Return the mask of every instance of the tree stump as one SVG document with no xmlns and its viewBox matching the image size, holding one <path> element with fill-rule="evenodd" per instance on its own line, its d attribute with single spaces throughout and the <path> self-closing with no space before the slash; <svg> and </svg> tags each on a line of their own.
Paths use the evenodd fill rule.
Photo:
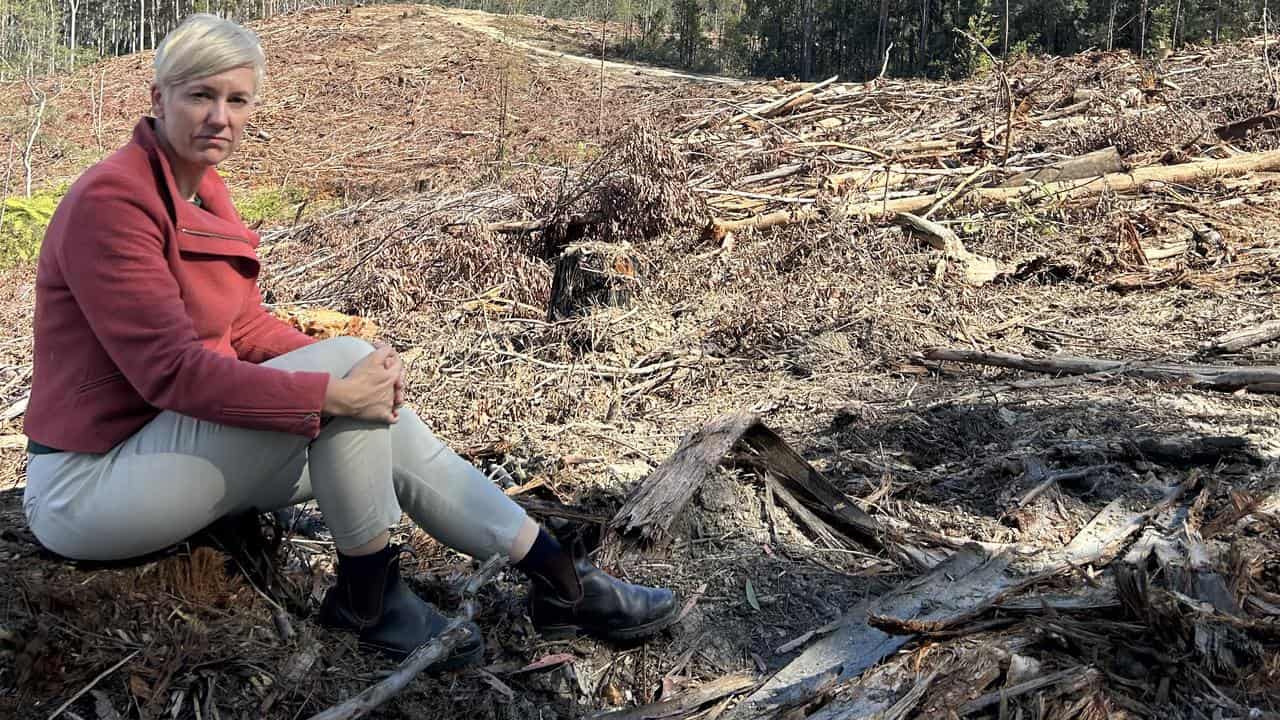
<svg viewBox="0 0 1280 720">
<path fill-rule="evenodd" d="M 634 290 L 638 287 L 639 281 L 636 273 L 637 259 L 630 245 L 591 242 L 569 246 L 563 251 L 556 262 L 548 312 L 548 322 L 585 314 L 595 307 L 606 306 L 624 306 L 630 303 Z"/>
</svg>

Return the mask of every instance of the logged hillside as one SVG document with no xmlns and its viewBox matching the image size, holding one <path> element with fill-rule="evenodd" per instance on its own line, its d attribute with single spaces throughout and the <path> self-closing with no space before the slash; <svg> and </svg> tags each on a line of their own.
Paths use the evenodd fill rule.
<svg viewBox="0 0 1280 720">
<path fill-rule="evenodd" d="M 1154 64 L 1120 52 L 1021 61 L 998 73 L 961 82 L 725 83 L 612 66 L 605 68 L 496 40 L 494 17 L 419 7 L 375 7 L 274 18 L 259 27 L 273 65 L 267 99 L 242 156 L 224 170 L 238 190 L 299 188 L 288 212 L 262 227 L 266 302 L 317 333 L 335 329 L 306 315 L 320 307 L 361 318 L 335 327 L 392 342 L 409 364 L 410 401 L 443 437 L 481 467 L 508 470 L 507 493 L 562 532 L 578 531 L 617 574 L 676 587 L 686 603 L 679 628 L 639 648 L 543 639 L 530 627 L 513 572 L 482 589 L 477 600 L 489 647 L 483 670 L 415 681 L 379 711 L 381 717 L 612 718 L 1275 718 L 1280 710 L 1280 448 L 1275 290 L 1280 271 L 1280 153 L 1264 42 L 1185 50 Z M 64 702 L 82 717 L 308 717 L 371 685 L 393 668 L 307 620 L 331 577 L 331 545 L 313 516 L 251 548 L 193 547 L 131 567 L 86 567 L 43 554 L 22 520 L 21 402 L 30 382 L 31 265 L 6 271 L 1 289 L 0 549 L 14 570 L 0 579 L 0 714 L 43 718 Z M 101 134 L 119 141 L 143 109 L 146 57 L 128 57 L 46 83 L 66 87 L 34 168 L 45 183 L 71 177 L 99 152 L 87 80 L 109 74 Z M 396 532 L 418 552 L 406 567 L 419 591 L 450 610 L 474 565 L 405 523 Z M 250 572 L 225 573 L 226 551 Z"/>
<path fill-rule="evenodd" d="M 230 183 L 239 188 L 290 188 L 327 198 L 362 199 L 377 195 L 429 190 L 452 191 L 490 181 L 521 166 L 578 164 L 593 156 L 602 139 L 637 117 L 648 115 L 681 89 L 645 76 L 606 72 L 601 86 L 598 68 L 530 54 L 467 27 L 468 14 L 423 5 L 333 9 L 272 18 L 256 26 L 268 55 L 268 82 L 240 155 L 224 169 Z M 152 52 L 106 60 L 69 76 L 42 80 L 37 87 L 49 96 L 44 134 L 38 137 L 32 163 L 36 186 L 67 183 L 90 163 L 124 142 L 139 117 L 147 111 Z M 0 117 L 9 117 L 0 140 L 26 145 L 33 100 L 19 81 L 0 91 Z"/>
</svg>

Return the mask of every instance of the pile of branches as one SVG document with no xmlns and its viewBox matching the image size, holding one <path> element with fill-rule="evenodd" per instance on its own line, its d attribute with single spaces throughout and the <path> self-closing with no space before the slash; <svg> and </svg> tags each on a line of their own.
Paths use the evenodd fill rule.
<svg viewBox="0 0 1280 720">
<path fill-rule="evenodd" d="M 758 686 L 716 683 L 625 717 L 665 717 L 732 696 L 747 694 L 727 716 L 735 718 L 998 717 L 1088 718 L 1175 716 L 1276 718 L 1273 693 L 1280 685 L 1280 596 L 1273 556 L 1280 536 L 1280 498 L 1271 473 L 1262 492 L 1231 488 L 1211 478 L 1202 466 L 1244 470 L 1261 464 L 1245 437 L 1132 436 L 1128 442 L 1062 444 L 1051 453 L 1057 465 L 1102 456 L 1109 464 L 1053 470 L 1030 448 L 1003 459 L 1022 464 L 1017 493 L 1002 501 L 1006 514 L 1050 515 L 1053 497 L 1102 492 L 1112 497 L 1063 544 L 1052 543 L 1028 525 L 1023 541 L 993 542 L 948 535 L 907 520 L 881 501 L 875 515 L 844 494 L 750 411 L 718 416 L 697 430 L 632 494 L 612 519 L 603 557 L 624 566 L 666 552 L 692 497 L 718 466 L 735 467 L 739 478 L 762 487 L 766 514 L 791 516 L 814 546 L 873 552 L 908 578 L 851 606 L 844 616 L 779 647 L 779 654 L 807 646 L 805 651 Z M 1144 457 L 1187 470 L 1170 483 L 1119 481 L 1103 492 L 1109 469 L 1143 461 Z"/>
</svg>

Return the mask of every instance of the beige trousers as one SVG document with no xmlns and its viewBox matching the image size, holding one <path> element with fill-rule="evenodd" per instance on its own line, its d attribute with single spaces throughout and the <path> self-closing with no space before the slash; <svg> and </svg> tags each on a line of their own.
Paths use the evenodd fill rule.
<svg viewBox="0 0 1280 720">
<path fill-rule="evenodd" d="M 145 555 L 177 543 L 225 516 L 251 510 L 267 511 L 315 499 L 340 550 L 362 546 L 399 521 L 402 509 L 425 531 L 448 546 L 480 559 L 508 552 L 527 514 L 474 467 L 441 443 L 414 412 L 402 407 L 399 421 L 390 426 L 345 418 L 330 418 L 315 441 L 289 434 L 229 427 L 166 411 L 106 454 L 66 453 L 31 455 L 23 505 L 31 530 L 46 548 L 65 557 L 84 560 L 118 560 Z M 264 363 L 281 369 L 323 371 L 340 378 L 373 349 L 368 343 L 352 338 L 335 338 L 308 346 Z"/>
</svg>

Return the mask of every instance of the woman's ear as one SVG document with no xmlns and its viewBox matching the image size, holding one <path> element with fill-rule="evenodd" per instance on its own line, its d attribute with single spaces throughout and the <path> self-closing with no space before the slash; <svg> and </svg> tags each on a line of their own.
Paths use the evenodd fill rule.
<svg viewBox="0 0 1280 720">
<path fill-rule="evenodd" d="M 163 116 L 162 91 L 158 84 L 153 83 L 150 87 L 150 93 L 152 105 L 151 111 L 155 117 L 160 118 Z"/>
</svg>

